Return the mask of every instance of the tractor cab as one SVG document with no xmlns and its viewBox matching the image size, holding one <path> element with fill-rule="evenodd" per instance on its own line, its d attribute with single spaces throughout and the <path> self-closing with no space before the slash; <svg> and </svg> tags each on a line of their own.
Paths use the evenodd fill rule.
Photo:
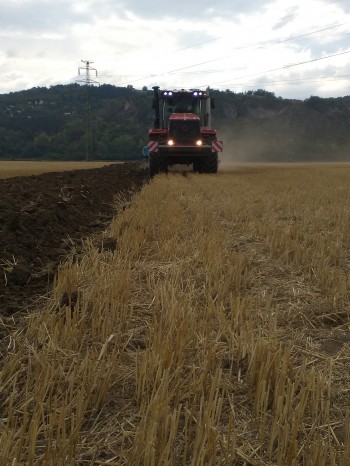
<svg viewBox="0 0 350 466">
<path fill-rule="evenodd" d="M 154 94 L 153 107 L 155 111 L 155 115 L 154 128 L 166 129 L 169 124 L 169 119 L 172 114 L 182 114 L 191 113 L 199 116 L 200 126 L 207 129 L 210 129 L 211 120 L 210 117 L 211 109 L 214 105 L 213 100 L 210 100 L 209 96 L 206 92 L 199 90 L 160 90 L 157 86 L 154 89 Z"/>
</svg>

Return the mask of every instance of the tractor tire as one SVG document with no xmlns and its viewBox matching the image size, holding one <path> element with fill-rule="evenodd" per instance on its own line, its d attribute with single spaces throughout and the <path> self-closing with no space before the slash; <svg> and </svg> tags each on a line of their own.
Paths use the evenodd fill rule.
<svg viewBox="0 0 350 466">
<path fill-rule="evenodd" d="M 149 173 L 150 177 L 152 177 L 159 173 L 159 158 L 157 155 L 151 154 L 149 156 Z"/>
<path fill-rule="evenodd" d="M 149 157 L 149 173 L 150 177 L 152 177 L 161 172 L 163 172 L 167 173 L 168 171 L 168 166 L 167 161 L 155 154 L 151 154 Z"/>
<path fill-rule="evenodd" d="M 168 173 L 168 164 L 166 160 L 162 158 L 159 163 L 159 172 L 164 173 Z"/>
<path fill-rule="evenodd" d="M 199 173 L 217 173 L 218 169 L 218 154 L 214 153 L 209 156 L 202 159 L 198 162 L 198 169 Z"/>
</svg>

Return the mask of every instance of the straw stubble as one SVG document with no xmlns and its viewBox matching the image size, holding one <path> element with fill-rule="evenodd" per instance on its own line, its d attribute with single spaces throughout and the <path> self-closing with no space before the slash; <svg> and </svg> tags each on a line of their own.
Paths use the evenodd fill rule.
<svg viewBox="0 0 350 466">
<path fill-rule="evenodd" d="M 348 176 L 343 176 L 345 167 L 273 167 L 241 168 L 232 173 L 199 176 L 194 174 L 158 176 L 138 194 L 113 221 L 106 235 L 116 241 L 116 251 L 100 250 L 88 239 L 82 258 L 70 257 L 58 270 L 52 299 L 45 308 L 28 317 L 26 326 L 14 334 L 0 378 L 2 406 L 0 465 L 23 464 L 214 465 L 233 465 L 243 463 L 255 465 L 345 465 L 349 455 L 348 370 L 349 366 L 348 251 L 350 236 L 347 228 Z"/>
</svg>

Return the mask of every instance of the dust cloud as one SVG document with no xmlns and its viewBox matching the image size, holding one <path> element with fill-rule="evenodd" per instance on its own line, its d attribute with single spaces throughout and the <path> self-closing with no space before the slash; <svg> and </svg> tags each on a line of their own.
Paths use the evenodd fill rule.
<svg viewBox="0 0 350 466">
<path fill-rule="evenodd" d="M 231 131 L 227 130 L 225 131 L 220 131 L 219 139 L 223 141 L 223 152 L 219 156 L 219 171 L 230 171 L 236 167 L 234 166 L 249 163 L 257 163 L 266 161 L 270 161 L 269 152 L 269 144 L 262 137 L 252 134 L 236 137 Z"/>
<path fill-rule="evenodd" d="M 263 163 L 292 163 L 349 162 L 350 145 L 348 141 L 337 141 L 336 138 L 322 140 L 320 136 L 316 137 L 308 132 L 303 133 L 291 125 L 275 123 L 262 127 L 255 124 L 238 127 L 220 129 L 218 132 L 219 139 L 223 141 L 223 151 L 219 156 L 220 163 L 219 168 L 220 171 L 226 171 L 232 169 L 236 164 Z"/>
</svg>

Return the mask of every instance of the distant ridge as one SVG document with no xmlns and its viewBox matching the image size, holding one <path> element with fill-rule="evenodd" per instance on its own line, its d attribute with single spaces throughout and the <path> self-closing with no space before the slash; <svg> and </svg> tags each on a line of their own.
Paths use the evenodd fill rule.
<svg viewBox="0 0 350 466">
<path fill-rule="evenodd" d="M 303 101 L 278 98 L 272 93 L 260 89 L 245 93 L 211 90 L 211 96 L 215 98 L 216 107 L 213 111 L 213 122 L 225 144 L 225 151 L 222 157 L 233 161 L 296 161 L 350 161 L 350 96 L 334 98 L 322 98 L 313 96 Z M 78 160 L 86 157 L 86 87 L 76 84 L 47 87 L 38 87 L 27 90 L 0 95 L 0 159 L 31 159 Z M 102 85 L 98 87 L 90 87 L 92 111 L 92 158 L 98 160 L 128 160 L 141 158 L 141 150 L 153 121 L 151 105 L 153 93 L 145 87 L 140 91 L 131 86 L 121 87 Z"/>
</svg>

